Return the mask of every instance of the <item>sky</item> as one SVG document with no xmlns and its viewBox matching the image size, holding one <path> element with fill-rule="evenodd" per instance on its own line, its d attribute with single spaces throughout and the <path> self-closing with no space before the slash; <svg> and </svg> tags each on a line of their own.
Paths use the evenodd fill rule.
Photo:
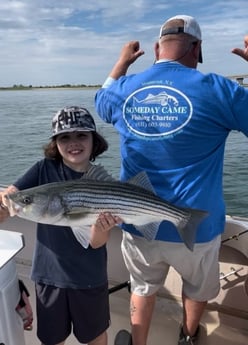
<svg viewBox="0 0 248 345">
<path fill-rule="evenodd" d="M 146 52 L 130 68 L 128 73 L 136 73 L 150 66 L 154 60 L 154 45 L 158 38 L 160 26 L 170 17 L 179 14 L 185 14 L 195 17 L 200 25 L 202 33 L 203 64 L 198 64 L 198 69 L 204 73 L 213 72 L 226 76 L 244 74 L 248 71 L 248 63 L 230 52 L 233 47 L 243 48 L 244 35 L 248 34 L 247 9 L 247 0 L 222 0 L 218 1 L 194 0 L 161 1 L 157 0 L 13 0 L 0 0 L 0 87 L 6 87 L 16 85 L 48 86 L 69 84 L 74 85 L 82 84 L 91 85 L 102 84 L 116 61 L 124 44 L 132 40 L 139 40 L 141 49 Z"/>
</svg>

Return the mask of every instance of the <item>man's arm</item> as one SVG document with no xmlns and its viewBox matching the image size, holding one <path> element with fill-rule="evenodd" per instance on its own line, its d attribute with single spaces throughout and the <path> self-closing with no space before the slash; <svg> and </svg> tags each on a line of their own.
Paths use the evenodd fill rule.
<svg viewBox="0 0 248 345">
<path fill-rule="evenodd" d="M 140 45 L 138 41 L 131 41 L 126 44 L 122 48 L 120 56 L 109 75 L 109 77 L 114 78 L 112 79 L 117 79 L 121 76 L 125 75 L 129 67 L 132 63 L 136 61 L 137 58 L 144 54 L 144 51 L 140 49 Z"/>
</svg>

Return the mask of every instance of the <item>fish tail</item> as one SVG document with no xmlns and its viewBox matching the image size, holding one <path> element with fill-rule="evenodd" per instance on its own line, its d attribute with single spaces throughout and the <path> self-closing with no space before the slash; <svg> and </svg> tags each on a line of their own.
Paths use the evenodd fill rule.
<svg viewBox="0 0 248 345">
<path fill-rule="evenodd" d="M 197 229 L 199 225 L 208 214 L 208 212 L 200 210 L 193 209 L 192 211 L 191 209 L 191 215 L 187 223 L 177 227 L 180 236 L 187 248 L 191 251 L 193 251 L 195 242 L 196 240 Z"/>
</svg>

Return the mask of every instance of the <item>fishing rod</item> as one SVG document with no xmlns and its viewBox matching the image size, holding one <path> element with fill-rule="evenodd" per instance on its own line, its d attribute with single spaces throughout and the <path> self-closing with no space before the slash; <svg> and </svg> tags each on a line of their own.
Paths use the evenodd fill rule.
<svg viewBox="0 0 248 345">
<path fill-rule="evenodd" d="M 227 242 L 231 240 L 238 240 L 238 239 L 240 236 L 246 234 L 244 233 L 248 233 L 248 229 L 245 230 L 239 233 L 229 237 L 226 239 L 221 241 L 221 243 L 223 243 Z"/>
<path fill-rule="evenodd" d="M 119 290 L 123 288 L 127 287 L 129 292 L 130 292 L 131 286 L 131 284 L 129 280 L 127 281 L 126 281 L 120 284 L 116 285 L 111 288 L 108 289 L 109 294 L 110 294 Z"/>
</svg>

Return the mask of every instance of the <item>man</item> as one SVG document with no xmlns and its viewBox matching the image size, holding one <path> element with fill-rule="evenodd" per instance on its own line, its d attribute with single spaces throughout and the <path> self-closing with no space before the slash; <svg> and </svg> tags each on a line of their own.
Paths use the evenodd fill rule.
<svg viewBox="0 0 248 345">
<path fill-rule="evenodd" d="M 140 49 L 139 42 L 133 41 L 125 45 L 119 58 L 102 88 L 96 93 L 96 108 L 99 115 L 103 120 L 114 125 L 121 137 L 121 180 L 127 180 L 141 171 L 146 171 L 157 194 L 175 205 L 206 210 L 209 215 L 198 226 L 193 252 L 187 249 L 172 224 L 163 222 L 154 241 L 145 241 L 133 226 L 122 225 L 131 233 L 123 232 L 122 250 L 124 259 L 130 274 L 132 292 L 130 304 L 133 345 L 146 345 L 147 338 L 157 291 L 163 284 L 170 266 L 174 267 L 182 278 L 183 321 L 179 337 L 178 344 L 195 344 L 199 335 L 199 324 L 208 300 L 216 297 L 219 291 L 219 270 L 218 257 L 221 235 L 224 230 L 225 220 L 225 207 L 222 188 L 223 160 L 226 139 L 231 130 L 240 130 L 248 137 L 247 109 L 248 105 L 248 91 L 236 83 L 214 74 L 205 75 L 196 70 L 197 64 L 203 61 L 201 45 L 201 30 L 196 20 L 190 16 L 180 15 L 171 18 L 164 23 L 160 30 L 159 40 L 155 45 L 155 64 L 141 73 L 125 76 L 129 66 L 145 52 Z M 244 51 L 236 48 L 233 52 L 248 60 L 247 41 Z"/>
</svg>

